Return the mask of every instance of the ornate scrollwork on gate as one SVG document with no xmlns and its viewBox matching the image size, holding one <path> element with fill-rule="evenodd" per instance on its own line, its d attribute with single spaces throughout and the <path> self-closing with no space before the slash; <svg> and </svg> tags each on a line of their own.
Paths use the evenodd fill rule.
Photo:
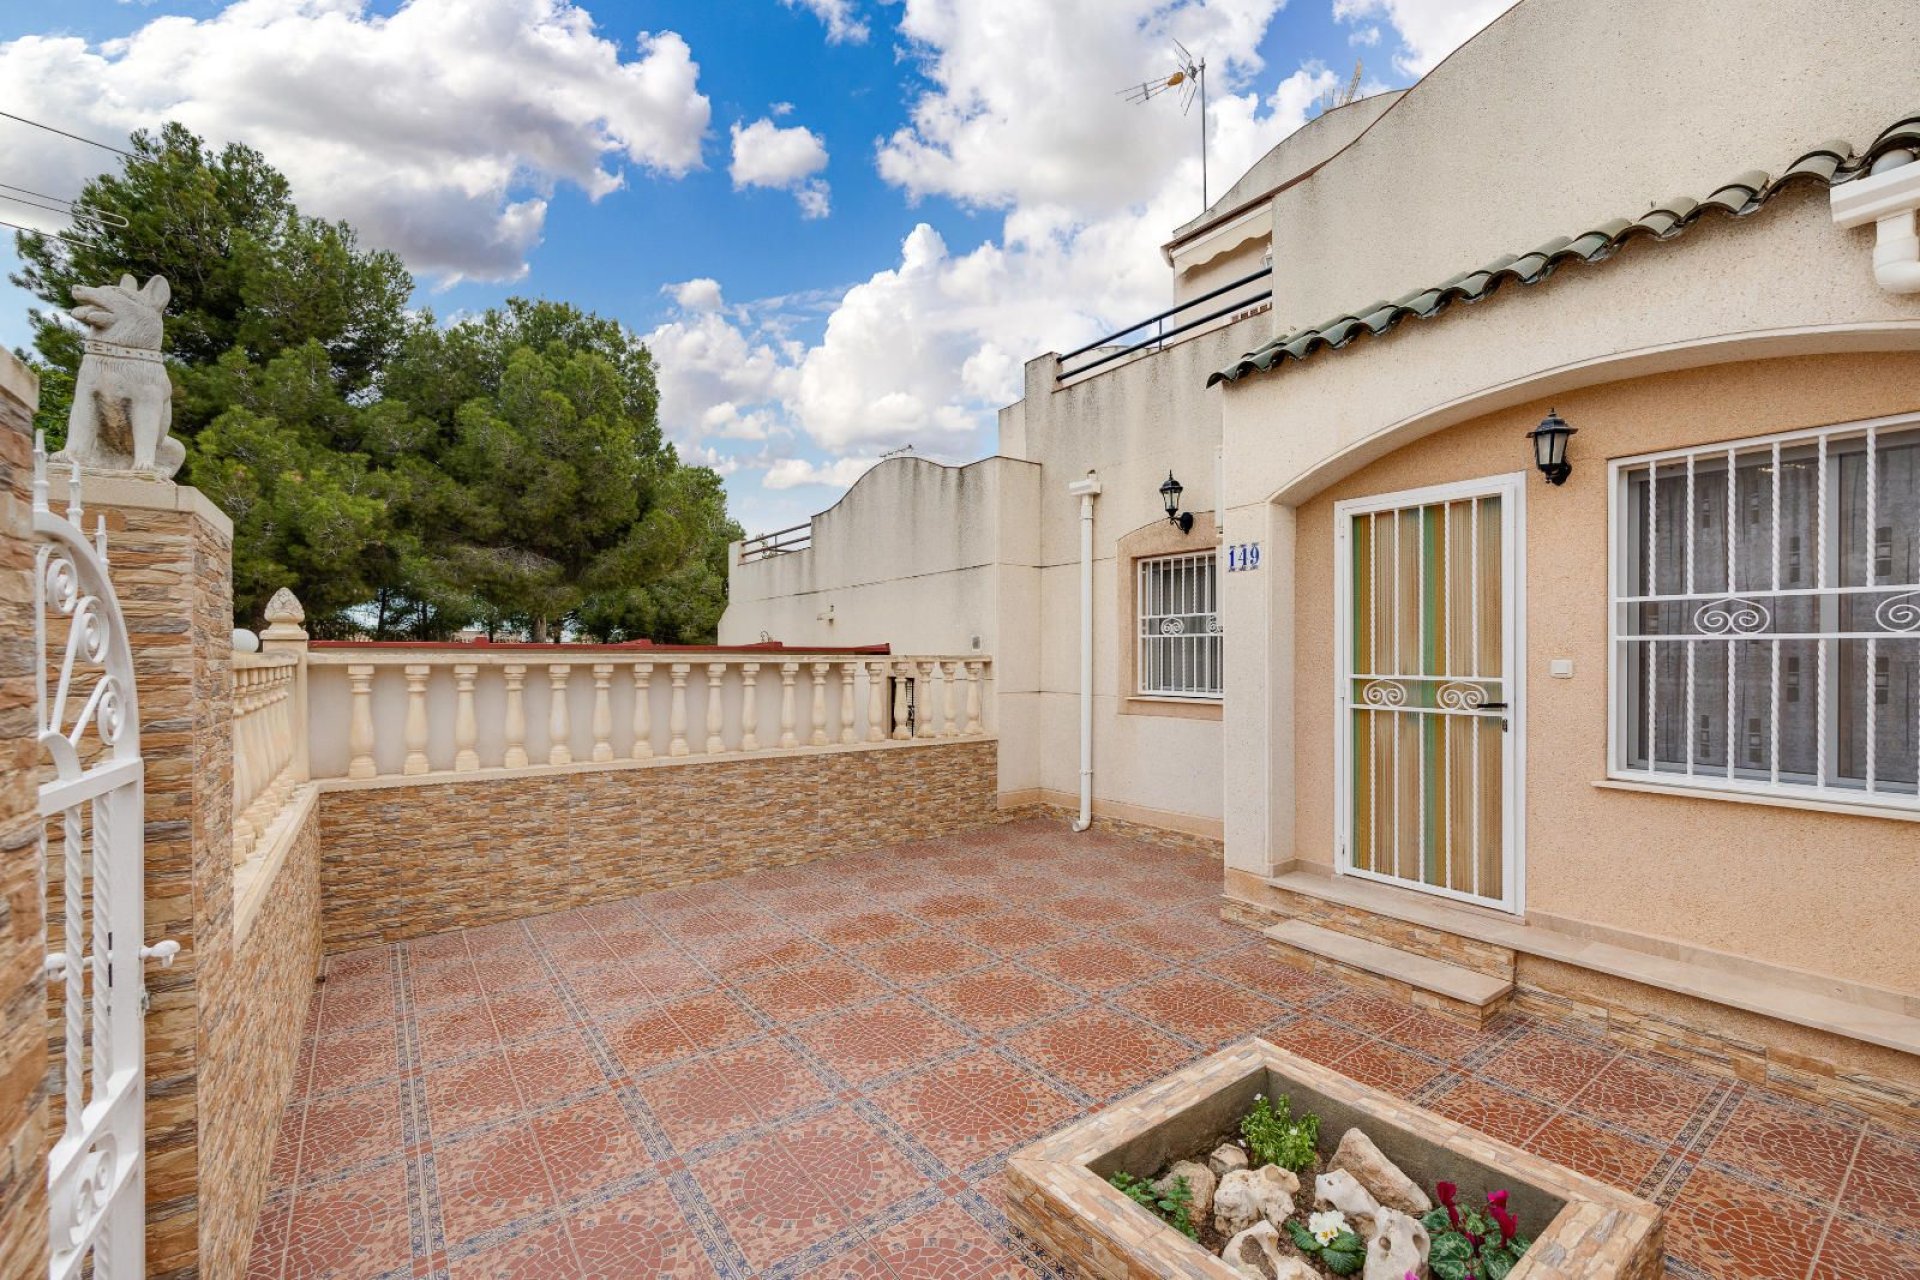
<svg viewBox="0 0 1920 1280">
<path fill-rule="evenodd" d="M 1487 692 L 1483 685 L 1460 682 L 1449 682 L 1439 686 L 1435 695 L 1438 706 L 1445 710 L 1458 711 L 1472 711 L 1480 709 L 1487 700 Z"/>
<path fill-rule="evenodd" d="M 1765 633 L 1772 623 L 1770 611 L 1759 602 L 1739 597 L 1727 597 L 1702 604 L 1694 613 L 1693 622 L 1696 629 L 1703 634 L 1716 635 L 1751 635 Z"/>
<path fill-rule="evenodd" d="M 1183 618 L 1177 617 L 1168 617 L 1163 619 L 1159 625 L 1159 631 L 1160 635 L 1173 636 L 1185 634 L 1185 622 Z"/>
<path fill-rule="evenodd" d="M 1362 687 L 1360 700 L 1364 705 L 1377 707 L 1398 708 L 1406 704 L 1408 694 L 1405 685 L 1396 681 L 1377 680 L 1368 682 Z"/>
<path fill-rule="evenodd" d="M 1881 627 L 1891 632 L 1902 633 L 1920 632 L 1920 591 L 1910 591 L 1903 594 L 1889 597 L 1879 602 L 1874 611 L 1875 622 Z"/>
</svg>

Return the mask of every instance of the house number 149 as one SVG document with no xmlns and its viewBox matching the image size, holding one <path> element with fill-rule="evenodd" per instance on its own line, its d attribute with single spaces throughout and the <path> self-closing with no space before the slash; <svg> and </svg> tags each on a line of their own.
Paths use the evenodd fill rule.
<svg viewBox="0 0 1920 1280">
<path fill-rule="evenodd" d="M 1238 544 L 1232 544 L 1226 547 L 1228 561 L 1227 568 L 1229 572 L 1249 571 L 1258 569 L 1261 557 L 1260 545 L 1257 541 Z"/>
</svg>

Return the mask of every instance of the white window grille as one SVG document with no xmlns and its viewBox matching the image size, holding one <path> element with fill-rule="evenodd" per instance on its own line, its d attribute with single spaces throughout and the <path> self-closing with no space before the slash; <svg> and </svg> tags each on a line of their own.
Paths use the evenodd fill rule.
<svg viewBox="0 0 1920 1280">
<path fill-rule="evenodd" d="M 1216 555 L 1212 551 L 1142 559 L 1137 567 L 1138 657 L 1138 692 L 1149 696 L 1218 699 L 1222 696 L 1222 629 L 1218 609 Z"/>
<path fill-rule="evenodd" d="M 1920 424 L 1910 416 L 1777 435 L 1616 461 L 1613 575 L 1613 774 L 1638 781 L 1920 810 Z"/>
</svg>

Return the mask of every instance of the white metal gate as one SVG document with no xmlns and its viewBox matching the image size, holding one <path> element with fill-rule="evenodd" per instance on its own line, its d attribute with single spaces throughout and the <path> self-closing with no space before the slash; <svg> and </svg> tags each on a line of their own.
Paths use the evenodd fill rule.
<svg viewBox="0 0 1920 1280">
<path fill-rule="evenodd" d="M 102 1280 L 144 1275 L 143 962 L 150 956 L 170 963 L 178 944 L 143 945 L 143 775 L 135 685 L 127 629 L 108 577 L 104 520 L 91 541 L 83 533 L 79 467 L 74 468 L 65 516 L 49 509 L 45 449 L 36 441 L 33 506 L 36 553 L 34 590 L 39 738 L 55 773 L 39 790 L 40 871 L 49 914 L 62 928 L 60 948 L 46 957 L 52 1001 L 62 1013 L 60 1127 L 49 1158 L 50 1278 L 62 1280 L 89 1272 Z M 50 884 L 49 824 L 58 817 L 58 885 Z"/>
<path fill-rule="evenodd" d="M 1524 476 L 1514 475 L 1336 503 L 1336 780 L 1339 871 L 1516 912 L 1522 909 L 1521 768 L 1522 543 L 1521 506 Z"/>
</svg>

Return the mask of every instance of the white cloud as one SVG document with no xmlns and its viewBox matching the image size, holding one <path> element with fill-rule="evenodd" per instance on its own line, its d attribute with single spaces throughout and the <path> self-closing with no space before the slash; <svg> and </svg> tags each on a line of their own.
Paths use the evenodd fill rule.
<svg viewBox="0 0 1920 1280">
<path fill-rule="evenodd" d="M 797 378 L 796 366 L 803 350 L 797 345 L 750 336 L 718 308 L 695 312 L 660 325 L 644 338 L 655 359 L 662 427 L 677 444 L 694 444 L 711 432 L 720 433 L 735 418 L 710 416 L 721 405 L 736 418 L 745 412 L 782 401 L 792 394 Z"/>
<path fill-rule="evenodd" d="M 828 166 L 829 154 L 822 138 L 804 126 L 780 127 L 770 118 L 763 118 L 744 126 L 736 122 L 731 126 L 732 156 L 729 172 L 736 190 L 754 187 L 792 190 L 805 218 L 826 217 L 829 211 L 829 184 L 813 176 Z"/>
<path fill-rule="evenodd" d="M 817 463 L 797 458 L 779 459 L 770 465 L 762 482 L 766 489 L 783 490 L 807 485 L 828 486 L 843 489 L 848 488 L 880 460 L 876 457 L 845 457 L 826 463 Z"/>
<path fill-rule="evenodd" d="M 370 11 L 364 0 L 237 0 L 212 17 L 158 16 L 125 38 L 94 45 L 74 36 L 27 36 L 0 45 L 0 79 L 35 118 L 109 141 L 174 118 L 217 143 L 247 141 L 287 175 L 304 210 L 353 222 L 371 244 L 398 250 L 414 270 L 445 279 L 516 279 L 541 237 L 548 198 L 558 183 L 574 183 L 595 200 L 625 185 L 624 163 L 673 177 L 698 166 L 710 112 L 690 49 L 675 32 L 639 33 L 628 50 L 596 31 L 588 12 L 559 0 L 405 0 L 390 15 Z M 35 188 L 69 193 L 99 167 L 95 154 L 51 135 L 9 129 L 9 169 Z"/>
<path fill-rule="evenodd" d="M 719 310 L 723 302 L 721 287 L 717 281 L 711 278 L 702 277 L 663 286 L 662 292 L 670 296 L 678 307 L 690 312 L 709 312 Z"/>
<path fill-rule="evenodd" d="M 1365 47 L 1377 46 L 1381 38 L 1381 29 L 1376 25 L 1366 25 L 1355 29 L 1349 36 L 1349 43 L 1354 46 Z"/>
<path fill-rule="evenodd" d="M 1403 50 L 1395 56 L 1395 65 L 1407 75 L 1422 76 L 1512 5 L 1516 0 L 1334 0 L 1335 20 L 1349 21 L 1383 17 L 1398 34 Z"/>
<path fill-rule="evenodd" d="M 832 44 L 845 43 L 862 44 L 869 38 L 869 27 L 856 17 L 857 7 L 854 0 L 782 0 L 788 8 L 803 7 L 814 14 L 827 28 L 828 42 Z"/>
</svg>

